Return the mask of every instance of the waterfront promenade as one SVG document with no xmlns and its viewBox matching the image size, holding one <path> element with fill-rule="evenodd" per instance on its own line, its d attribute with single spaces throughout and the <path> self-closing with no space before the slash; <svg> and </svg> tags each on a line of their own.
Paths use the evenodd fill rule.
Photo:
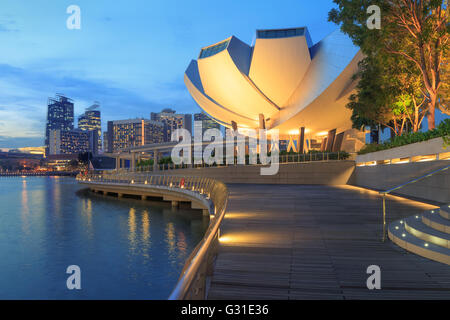
<svg viewBox="0 0 450 320">
<path fill-rule="evenodd" d="M 37 172 L 31 171 L 29 172 L 0 172 L 0 177 L 19 177 L 24 176 L 22 177 L 35 176 L 74 176 L 74 177 L 80 172 L 76 171 L 55 171 Z"/>
<path fill-rule="evenodd" d="M 350 186 L 270 185 L 228 184 L 229 198 L 226 215 L 221 227 L 220 246 L 207 299 L 450 299 L 450 268 L 446 265 L 429 260 L 401 249 L 390 241 L 381 242 L 381 200 L 377 192 Z M 415 214 L 435 207 L 422 203 L 389 195 L 387 203 L 388 222 Z M 366 286 L 368 265 L 378 265 L 381 269 L 381 290 L 368 290 Z"/>
</svg>

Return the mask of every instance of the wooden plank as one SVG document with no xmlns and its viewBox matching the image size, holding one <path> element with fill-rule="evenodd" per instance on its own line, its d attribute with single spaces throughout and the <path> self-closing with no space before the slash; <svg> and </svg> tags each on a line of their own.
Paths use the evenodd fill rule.
<svg viewBox="0 0 450 320">
<path fill-rule="evenodd" d="M 345 186 L 269 185 L 229 185 L 230 196 L 226 216 L 221 229 L 221 242 L 208 295 L 209 299 L 450 299 L 450 267 L 409 253 L 389 242 L 381 243 L 381 200 L 376 193 L 362 189 Z M 433 207 L 422 203 L 393 197 L 387 203 L 389 221 L 409 216 Z M 368 290 L 366 286 L 366 268 L 373 263 L 381 267 L 382 290 Z"/>
</svg>

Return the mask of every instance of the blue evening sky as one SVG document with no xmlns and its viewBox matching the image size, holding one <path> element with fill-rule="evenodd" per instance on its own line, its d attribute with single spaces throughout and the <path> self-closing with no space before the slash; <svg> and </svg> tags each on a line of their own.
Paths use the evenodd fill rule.
<svg viewBox="0 0 450 320">
<path fill-rule="evenodd" d="M 201 47 L 211 44 L 233 35 L 250 44 L 256 29 L 307 26 L 315 43 L 338 27 L 327 22 L 327 13 L 332 7 L 332 0 L 268 0 L 264 1 L 246 0 L 162 0 L 158 1 L 140 0 L 69 0 L 1 0 L 0 8 L 0 147 L 43 146 L 47 98 L 62 93 L 74 99 L 76 116 L 96 100 L 101 103 L 103 128 L 108 120 L 142 117 L 148 118 L 150 113 L 169 107 L 179 112 L 193 113 L 200 111 L 183 84 L 183 74 L 191 59 L 197 57 Z M 74 4 L 81 8 L 81 30 L 70 30 L 66 29 L 67 7 Z"/>
<path fill-rule="evenodd" d="M 307 26 L 315 43 L 337 28 L 334 24 L 327 22 L 327 15 L 333 5 L 331 0 L 208 0 L 114 0 L 0 0 L 0 147 L 42 146 L 46 118 L 47 98 L 62 93 L 75 100 L 75 118 L 96 100 L 101 104 L 103 128 L 108 120 L 142 117 L 149 118 L 150 113 L 169 107 L 183 113 L 194 113 L 200 111 L 184 86 L 183 74 L 191 59 L 197 57 L 201 47 L 214 43 L 233 35 L 250 44 L 257 28 L 277 28 Z M 73 4 L 81 7 L 81 30 L 70 30 L 66 29 L 67 7 Z"/>
</svg>

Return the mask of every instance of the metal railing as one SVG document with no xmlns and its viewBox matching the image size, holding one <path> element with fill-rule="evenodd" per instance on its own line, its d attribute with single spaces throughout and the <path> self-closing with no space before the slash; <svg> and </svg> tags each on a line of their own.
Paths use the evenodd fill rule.
<svg viewBox="0 0 450 320">
<path fill-rule="evenodd" d="M 380 195 L 382 195 L 382 199 L 383 215 L 382 220 L 383 218 L 383 232 L 382 241 L 385 242 L 386 238 L 386 195 L 387 195 L 394 191 L 402 188 L 406 186 L 417 182 L 434 175 L 435 174 L 446 170 L 450 168 L 450 165 L 449 165 L 442 168 L 435 170 L 417 178 L 411 180 L 384 191 L 379 192 Z"/>
<path fill-rule="evenodd" d="M 247 166 L 254 165 L 262 165 L 259 160 L 259 155 L 256 164 L 251 162 L 249 156 L 246 156 L 245 163 L 239 164 L 236 156 L 233 163 L 228 163 L 226 157 L 223 160 L 220 164 L 215 163 L 211 164 L 206 164 L 202 159 L 202 163 L 195 163 L 192 161 L 193 165 L 184 164 L 176 165 L 172 163 L 168 163 L 153 165 L 135 165 L 134 171 L 130 168 L 122 168 L 117 171 L 124 172 L 146 172 L 165 171 L 170 170 L 192 168 L 215 167 L 224 167 L 233 166 L 238 164 Z M 350 156 L 348 153 L 337 151 L 339 152 L 322 152 L 300 153 L 295 153 L 279 155 L 279 164 L 292 163 L 326 162 L 333 161 L 347 160 Z"/>
<path fill-rule="evenodd" d="M 172 191 L 176 191 L 189 195 L 195 195 L 211 201 L 213 206 L 210 208 L 211 218 L 209 226 L 203 238 L 193 251 L 187 260 L 176 285 L 169 298 L 171 300 L 194 299 L 202 299 L 206 298 L 206 286 L 207 278 L 212 275 L 214 259 L 217 253 L 220 228 L 220 225 L 225 215 L 228 197 L 228 191 L 224 183 L 211 178 L 201 177 L 186 177 L 170 175 L 154 175 L 134 173 L 108 173 L 103 174 L 93 173 L 77 176 L 77 180 L 88 183 L 93 182 L 124 184 L 132 186 L 151 187 L 162 187 Z"/>
</svg>

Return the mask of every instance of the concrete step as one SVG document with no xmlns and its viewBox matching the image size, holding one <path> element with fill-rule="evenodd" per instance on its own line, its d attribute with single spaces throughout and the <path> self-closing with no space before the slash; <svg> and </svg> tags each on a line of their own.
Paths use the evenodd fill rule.
<svg viewBox="0 0 450 320">
<path fill-rule="evenodd" d="M 445 248 L 450 248 L 450 234 L 445 233 L 432 228 L 428 226 L 422 222 L 421 215 L 417 215 L 404 219 L 404 226 L 406 231 L 414 236 L 427 242 L 432 243 Z"/>
<path fill-rule="evenodd" d="M 440 215 L 445 219 L 450 220 L 450 205 L 447 204 L 447 205 L 441 207 L 439 211 Z"/>
<path fill-rule="evenodd" d="M 432 210 L 428 212 L 425 212 L 422 216 L 422 222 L 426 225 L 438 231 L 444 232 L 445 233 L 450 234 L 450 220 L 444 218 L 440 215 L 438 210 Z"/>
<path fill-rule="evenodd" d="M 405 225 L 405 220 L 399 220 L 389 224 L 388 230 L 388 235 L 391 240 L 392 241 L 399 246 L 408 251 L 432 260 L 440 262 L 445 264 L 450 265 L 450 249 L 425 241 L 411 234 L 406 230 Z"/>
</svg>

